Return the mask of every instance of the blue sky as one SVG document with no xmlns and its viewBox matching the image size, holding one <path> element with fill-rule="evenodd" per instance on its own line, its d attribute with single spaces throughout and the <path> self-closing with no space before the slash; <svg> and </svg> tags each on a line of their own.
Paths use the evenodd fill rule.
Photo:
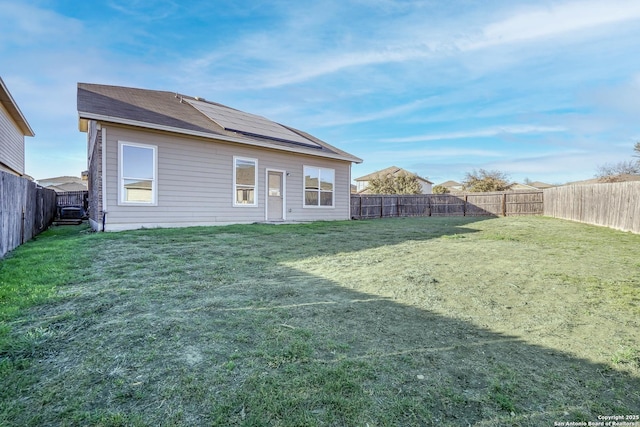
<svg viewBox="0 0 640 427">
<path fill-rule="evenodd" d="M 605 1 L 409 0 L 253 1 L 123 0 L 80 2 L 73 0 L 0 0 L 0 74 L 37 136 L 26 139 L 26 172 L 37 179 L 63 175 L 79 175 L 86 167 L 86 136 L 77 130 L 76 82 L 119 85 L 178 92 L 226 104 L 306 131 L 365 160 L 352 168 L 354 178 L 395 164 L 437 182 L 463 179 L 466 172 L 481 168 L 506 172 L 513 181 L 529 180 L 556 183 L 592 178 L 599 165 L 631 159 L 634 143 L 640 139 L 640 1 L 609 0 Z"/>
</svg>

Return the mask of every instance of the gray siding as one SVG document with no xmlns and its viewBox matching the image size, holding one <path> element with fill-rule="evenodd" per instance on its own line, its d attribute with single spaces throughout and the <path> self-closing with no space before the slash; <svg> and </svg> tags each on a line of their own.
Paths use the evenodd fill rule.
<svg viewBox="0 0 640 427">
<path fill-rule="evenodd" d="M 350 218 L 350 162 L 319 158 L 310 156 L 202 139 L 190 138 L 172 134 L 139 130 L 103 124 L 106 129 L 106 170 L 107 206 L 106 231 L 146 227 L 161 227 L 262 222 L 266 217 L 265 195 L 266 168 L 286 171 L 286 221 L 336 220 Z M 123 141 L 157 146 L 158 160 L 157 185 L 157 206 L 123 206 L 118 203 L 118 141 Z M 303 165 L 335 169 L 334 208 L 303 208 Z M 233 160 L 234 156 L 258 159 L 258 170 L 257 207 L 233 207 Z"/>
<path fill-rule="evenodd" d="M 103 213 L 102 198 L 102 148 L 101 131 L 97 130 L 95 122 L 91 121 L 89 127 L 88 133 L 87 131 L 89 160 L 88 164 L 89 168 L 88 183 L 88 193 L 89 217 L 92 228 L 96 230 L 102 230 L 102 217 Z"/>
<path fill-rule="evenodd" d="M 24 174 L 25 157 L 24 136 L 20 129 L 15 123 L 4 106 L 0 103 L 0 170 L 4 170 L 16 174 Z M 2 164 L 6 165 L 3 169 Z"/>
</svg>

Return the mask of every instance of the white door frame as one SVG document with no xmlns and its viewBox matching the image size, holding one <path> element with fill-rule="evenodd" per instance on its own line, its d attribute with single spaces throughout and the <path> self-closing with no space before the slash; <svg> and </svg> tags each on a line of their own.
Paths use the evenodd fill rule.
<svg viewBox="0 0 640 427">
<path fill-rule="evenodd" d="M 286 215 L 287 211 L 286 206 L 286 179 L 287 173 L 285 170 L 266 168 L 265 171 L 265 192 L 264 190 L 265 198 L 265 221 L 269 220 L 268 214 L 269 184 L 268 180 L 269 172 L 274 172 L 282 174 L 282 199 L 283 221 L 286 221 Z"/>
</svg>

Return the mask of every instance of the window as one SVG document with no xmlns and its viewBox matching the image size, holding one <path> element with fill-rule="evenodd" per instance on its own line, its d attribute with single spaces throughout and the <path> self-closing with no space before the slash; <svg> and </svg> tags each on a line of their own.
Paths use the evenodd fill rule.
<svg viewBox="0 0 640 427">
<path fill-rule="evenodd" d="M 304 166 L 304 180 L 305 184 L 304 195 L 304 207 L 334 207 L 334 194 L 335 172 L 333 169 L 320 168 L 316 167 Z"/>
<path fill-rule="evenodd" d="M 148 145 L 120 142 L 119 145 L 119 179 L 120 203 L 125 204 L 147 204 L 156 205 L 157 181 L 157 147 Z"/>
<path fill-rule="evenodd" d="M 234 157 L 234 206 L 257 206 L 257 160 L 237 157 Z"/>
</svg>

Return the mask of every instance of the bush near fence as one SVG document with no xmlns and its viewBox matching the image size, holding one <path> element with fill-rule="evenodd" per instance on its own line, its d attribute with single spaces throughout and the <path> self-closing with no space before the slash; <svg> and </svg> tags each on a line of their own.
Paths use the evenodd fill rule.
<svg viewBox="0 0 640 427">
<path fill-rule="evenodd" d="M 544 215 L 586 223 L 604 226 L 619 230 L 640 233 L 640 181 L 627 182 L 605 183 L 585 185 L 571 185 L 544 189 Z"/>
<path fill-rule="evenodd" d="M 53 190 L 45 189 L 26 179 L 4 172 L 0 172 L 0 258 L 4 256 L 7 252 L 27 241 L 48 228 L 56 215 L 56 194 Z"/>
<path fill-rule="evenodd" d="M 355 219 L 419 216 L 502 216 L 543 215 L 543 191 L 474 193 L 460 194 L 386 195 L 351 195 L 351 217 Z"/>
</svg>

